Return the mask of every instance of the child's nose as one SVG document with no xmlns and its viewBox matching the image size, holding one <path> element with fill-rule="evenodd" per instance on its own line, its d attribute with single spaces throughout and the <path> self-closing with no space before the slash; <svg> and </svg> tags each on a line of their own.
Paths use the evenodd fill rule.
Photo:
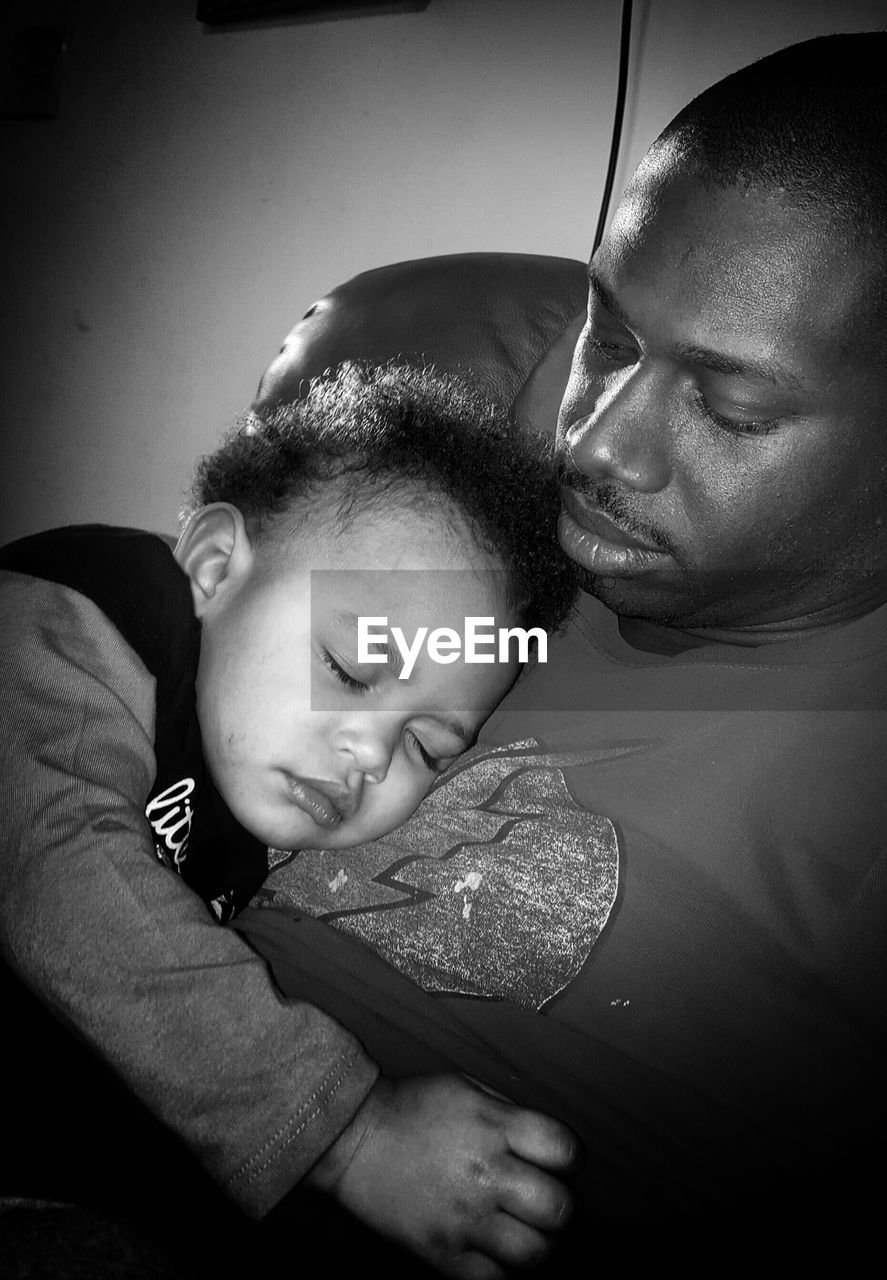
<svg viewBox="0 0 887 1280">
<path fill-rule="evenodd" d="M 343 736 L 343 747 L 352 757 L 359 771 L 363 773 L 366 781 L 377 783 L 384 781 L 393 757 L 397 736 L 395 726 L 380 722 L 380 716 L 367 716 L 368 724 L 352 726 Z"/>
</svg>

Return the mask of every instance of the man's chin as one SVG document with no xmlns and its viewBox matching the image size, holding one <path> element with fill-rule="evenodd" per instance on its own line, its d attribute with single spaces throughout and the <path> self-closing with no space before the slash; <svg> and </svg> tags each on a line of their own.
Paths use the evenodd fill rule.
<svg viewBox="0 0 887 1280">
<path fill-rule="evenodd" d="M 620 577 L 596 574 L 584 569 L 579 569 L 581 589 L 591 594 L 619 617 L 646 621 L 658 625 L 684 628 L 717 624 L 722 614 L 730 613 L 732 593 L 725 582 L 718 582 L 719 590 L 713 590 L 714 583 L 694 584 L 682 576 L 653 574 Z"/>
<path fill-rule="evenodd" d="M 651 580 L 650 576 L 630 578 L 600 575 L 579 567 L 578 572 L 581 589 L 594 597 L 619 616 L 643 619 L 667 625 L 677 625 L 682 619 L 688 602 L 684 600 L 678 584 L 658 583 Z"/>
</svg>

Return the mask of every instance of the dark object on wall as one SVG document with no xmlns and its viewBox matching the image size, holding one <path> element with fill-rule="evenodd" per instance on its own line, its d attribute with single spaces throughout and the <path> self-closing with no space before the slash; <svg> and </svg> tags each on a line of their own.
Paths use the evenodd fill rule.
<svg viewBox="0 0 887 1280">
<path fill-rule="evenodd" d="M 313 22 L 385 14 L 422 11 L 427 8 L 430 0 L 199 0 L 196 15 L 198 21 L 208 26 L 216 27 L 230 25 L 253 25 L 272 22 Z"/>
<path fill-rule="evenodd" d="M 12 33 L 0 97 L 0 118 L 14 120 L 55 119 L 58 109 L 60 72 L 65 45 L 65 28 L 61 26 L 29 26 L 19 28 Z"/>
</svg>

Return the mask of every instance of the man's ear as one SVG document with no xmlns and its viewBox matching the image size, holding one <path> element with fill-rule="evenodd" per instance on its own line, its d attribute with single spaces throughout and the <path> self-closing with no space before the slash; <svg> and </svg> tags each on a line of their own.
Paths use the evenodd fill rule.
<svg viewBox="0 0 887 1280">
<path fill-rule="evenodd" d="M 243 516 L 238 508 L 228 503 L 214 503 L 198 509 L 190 519 L 179 539 L 174 554 L 176 561 L 189 577 L 196 618 L 202 618 L 209 607 L 223 597 L 249 574 L 254 561 L 254 550 L 247 532 Z"/>
</svg>

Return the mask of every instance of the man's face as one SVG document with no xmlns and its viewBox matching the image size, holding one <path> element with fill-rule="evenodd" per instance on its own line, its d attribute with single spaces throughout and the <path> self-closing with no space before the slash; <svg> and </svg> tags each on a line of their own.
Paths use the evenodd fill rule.
<svg viewBox="0 0 887 1280">
<path fill-rule="evenodd" d="M 848 612 L 872 590 L 872 574 L 885 563 L 884 495 L 887 490 L 887 368 L 868 317 L 866 258 L 836 242 L 815 215 L 785 208 L 765 194 L 709 188 L 693 176 L 671 174 L 648 163 L 632 185 L 591 265 L 588 318 L 576 350 L 558 424 L 559 455 L 565 471 L 560 536 L 566 552 L 587 571 L 589 588 L 618 613 L 680 626 L 752 627 Z"/>
<path fill-rule="evenodd" d="M 218 789 L 241 824 L 264 843 L 281 848 L 343 848 L 375 838 L 399 825 L 413 812 L 440 773 L 470 745 L 479 727 L 517 676 L 517 662 L 491 665 L 435 662 L 423 646 L 408 679 L 399 677 L 395 645 L 390 665 L 360 661 L 357 618 L 387 616 L 387 635 L 397 626 L 412 645 L 418 628 L 448 626 L 463 634 L 466 616 L 495 616 L 497 627 L 514 623 L 502 609 L 501 576 L 476 549 L 472 538 L 449 531 L 445 521 L 428 522 L 408 507 L 374 514 L 353 511 L 344 530 L 317 515 L 291 552 L 263 554 L 260 546 L 248 570 L 231 579 L 200 608 L 202 634 L 197 683 L 197 707 L 207 764 Z"/>
</svg>

